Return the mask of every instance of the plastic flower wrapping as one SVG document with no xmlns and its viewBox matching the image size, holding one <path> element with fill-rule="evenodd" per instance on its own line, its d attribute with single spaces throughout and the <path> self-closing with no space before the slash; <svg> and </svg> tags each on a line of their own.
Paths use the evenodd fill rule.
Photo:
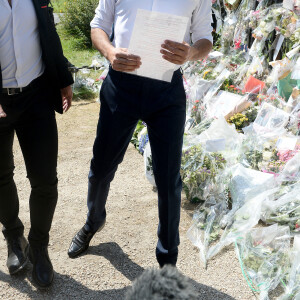
<svg viewBox="0 0 300 300">
<path fill-rule="evenodd" d="M 296 300 L 300 298 L 300 237 L 296 236 L 294 240 L 294 242 L 292 250 L 290 253 L 290 269 L 285 278 L 284 279 L 285 285 L 284 283 L 285 292 L 284 294 L 280 296 L 279 300 L 291 300 L 295 299 Z"/>
<path fill-rule="evenodd" d="M 279 226 L 277 223 L 271 226 L 263 228 L 254 228 L 243 237 L 236 239 L 236 252 L 240 262 L 243 274 L 254 292 L 258 292 L 260 295 L 259 299 L 264 300 L 269 299 L 268 292 L 276 288 L 284 278 L 284 276 L 289 268 L 290 236 L 289 227 L 285 226 Z"/>
<path fill-rule="evenodd" d="M 185 198 L 198 206 L 195 210 L 191 227 L 187 234 L 193 245 L 199 249 L 200 259 L 205 266 L 209 267 L 209 260 L 220 252 L 224 247 L 235 245 L 237 257 L 241 265 L 242 274 L 253 293 L 259 294 L 260 299 L 273 299 L 269 292 L 281 286 L 282 299 L 300 299 L 299 255 L 300 245 L 295 246 L 297 237 L 300 233 L 300 35 L 300 0 L 259 0 L 212 0 L 212 8 L 215 22 L 214 41 L 214 50 L 203 60 L 186 63 L 183 67 L 183 81 L 187 97 L 187 114 L 182 157 L 181 174 Z M 155 185 L 152 167 L 151 151 L 145 126 L 140 123 L 133 141 L 142 153 L 144 151 L 146 175 L 150 182 Z"/>
</svg>

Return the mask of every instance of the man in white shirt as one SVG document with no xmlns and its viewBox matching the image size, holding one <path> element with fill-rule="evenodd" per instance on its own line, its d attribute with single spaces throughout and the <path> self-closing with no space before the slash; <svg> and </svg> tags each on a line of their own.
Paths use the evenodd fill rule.
<svg viewBox="0 0 300 300">
<path fill-rule="evenodd" d="M 27 264 L 29 257 L 33 265 L 32 278 L 39 287 L 48 287 L 53 281 L 53 269 L 47 250 L 49 239 L 49 233 L 57 201 L 57 175 L 56 171 L 58 146 L 56 121 L 54 108 L 59 112 L 67 111 L 71 104 L 72 96 L 71 85 L 73 81 L 72 76 L 68 70 L 67 61 L 63 55 L 60 41 L 55 28 L 52 11 L 48 5 L 50 0 L 0 0 L 0 221 L 3 225 L 3 233 L 7 242 L 8 252 L 7 266 L 10 274 L 14 274 L 18 272 Z M 13 177 L 14 166 L 13 155 L 13 140 L 16 132 L 24 158 L 28 177 L 31 185 L 30 206 L 30 214 L 31 226 L 28 238 L 29 244 L 24 236 L 24 227 L 19 217 L 19 201 L 16 187 Z"/>
<path fill-rule="evenodd" d="M 91 24 L 92 29 L 91 33 L 93 44 L 109 61 L 111 65 L 108 75 L 103 83 L 100 94 L 101 104 L 100 114 L 90 171 L 87 202 L 88 212 L 86 223 L 73 239 L 68 252 L 69 256 L 73 258 L 86 250 L 93 235 L 104 227 L 106 216 L 105 205 L 110 185 L 118 165 L 122 160 L 139 118 L 147 123 L 149 137 L 152 153 L 154 175 L 158 191 L 159 222 L 156 255 L 160 267 L 166 264 L 176 265 L 178 253 L 181 192 L 182 185 L 180 175 L 181 156 L 186 110 L 186 95 L 183 87 L 182 76 L 179 70 L 175 71 L 171 83 L 150 79 L 123 72 L 133 71 L 140 67 L 144 59 L 137 56 L 127 50 L 133 29 L 137 10 L 141 9 L 188 17 L 190 21 L 185 35 L 184 42 L 180 43 L 167 40 L 161 46 L 161 54 L 163 58 L 175 64 L 179 65 L 206 57 L 212 48 L 211 23 L 211 0 L 100 0 L 95 16 Z M 110 44 L 109 37 L 114 23 L 114 41 Z"/>
</svg>

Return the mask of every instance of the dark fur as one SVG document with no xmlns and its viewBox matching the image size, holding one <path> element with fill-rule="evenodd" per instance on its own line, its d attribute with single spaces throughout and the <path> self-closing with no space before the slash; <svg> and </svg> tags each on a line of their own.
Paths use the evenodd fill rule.
<svg viewBox="0 0 300 300">
<path fill-rule="evenodd" d="M 154 268 L 146 270 L 143 273 L 139 278 L 135 280 L 131 289 L 127 292 L 126 296 L 126 300 L 193 300 L 199 299 L 196 294 L 193 287 L 189 281 L 187 277 L 180 273 L 175 267 L 169 266 L 165 266 L 161 269 L 154 269 Z"/>
</svg>

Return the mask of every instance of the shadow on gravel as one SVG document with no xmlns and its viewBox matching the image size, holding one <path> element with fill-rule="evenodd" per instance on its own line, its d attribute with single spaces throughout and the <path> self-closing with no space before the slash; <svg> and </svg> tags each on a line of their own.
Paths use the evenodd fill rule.
<svg viewBox="0 0 300 300">
<path fill-rule="evenodd" d="M 120 246 L 114 242 L 108 243 L 103 243 L 96 246 L 90 246 L 87 255 L 93 255 L 102 256 L 106 259 L 121 273 L 128 279 L 132 281 L 140 275 L 141 275 L 144 270 L 145 269 L 138 265 L 129 258 L 128 254 L 124 253 Z"/>
<path fill-rule="evenodd" d="M 16 276 L 10 276 L 0 271 L 0 281 L 8 283 L 12 289 L 16 289 L 19 293 L 36 300 L 45 299 L 57 299 L 61 300 L 70 299 L 78 299 L 83 300 L 87 299 L 108 300 L 124 300 L 126 292 L 129 287 L 119 289 L 101 290 L 92 290 L 75 280 L 71 277 L 63 274 L 55 273 L 55 278 L 51 288 L 44 290 L 36 290 L 29 282 L 24 279 L 28 278 L 31 283 L 31 272 L 32 268 L 30 264 Z M 138 277 L 144 270 L 144 269 L 131 260 L 126 253 L 125 254 L 118 244 L 112 242 L 90 247 L 86 255 L 93 255 L 102 256 L 108 260 L 115 268 L 131 281 Z M 199 300 L 235 300 L 234 298 L 206 285 L 203 285 L 191 279 L 190 278 L 192 284 L 199 294 Z M 98 272 L 95 265 L 95 273 Z"/>
</svg>

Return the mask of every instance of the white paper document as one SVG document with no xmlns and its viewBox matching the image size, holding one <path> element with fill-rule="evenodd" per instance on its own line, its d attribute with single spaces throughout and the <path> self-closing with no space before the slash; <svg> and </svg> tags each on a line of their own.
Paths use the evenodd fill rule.
<svg viewBox="0 0 300 300">
<path fill-rule="evenodd" d="M 186 31 L 189 18 L 185 17 L 150 11 L 138 9 L 134 27 L 128 50 L 130 53 L 141 57 L 142 66 L 135 71 L 130 73 L 150 78 L 171 82 L 176 65 L 164 60 L 161 53 L 160 54 L 161 46 L 165 40 L 169 40 L 182 43 L 186 32 Z"/>
</svg>

